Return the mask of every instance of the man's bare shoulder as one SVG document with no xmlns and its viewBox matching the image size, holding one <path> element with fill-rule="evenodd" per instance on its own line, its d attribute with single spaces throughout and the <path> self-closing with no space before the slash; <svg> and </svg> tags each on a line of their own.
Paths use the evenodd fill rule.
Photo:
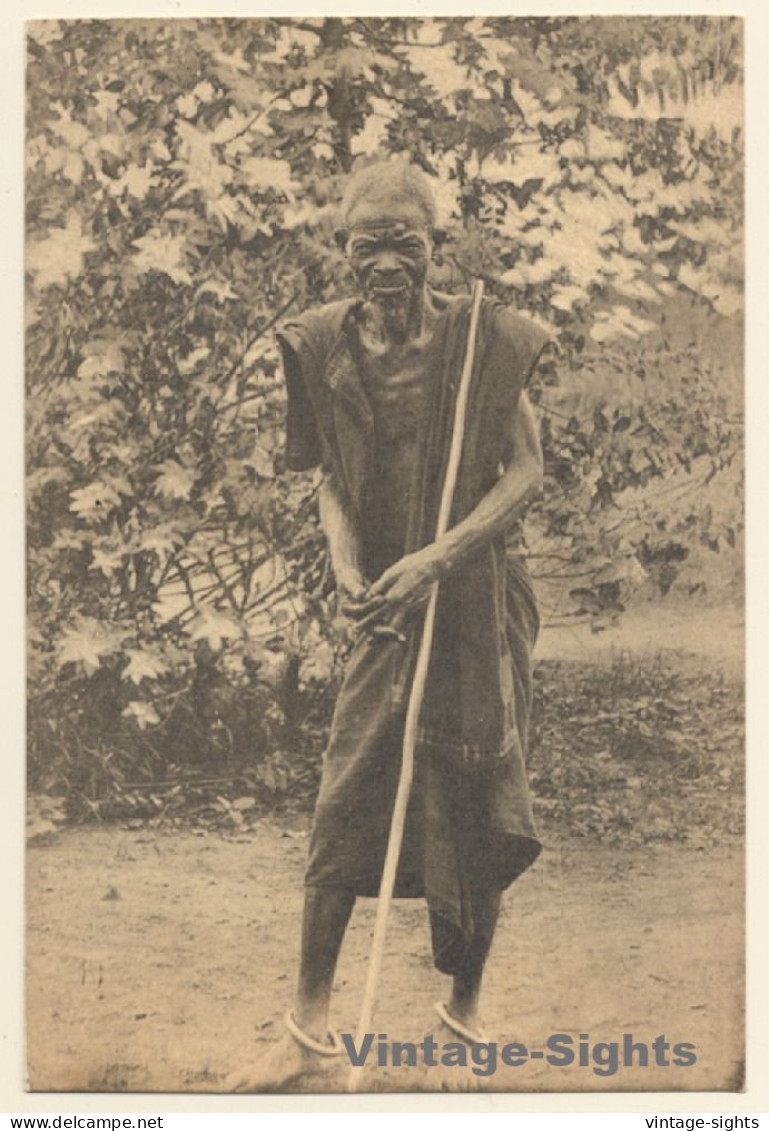
<svg viewBox="0 0 769 1131">
<path fill-rule="evenodd" d="M 545 346 L 553 344 L 555 340 L 552 331 L 530 315 L 524 314 L 509 306 L 494 302 L 493 319 L 493 337 L 502 349 L 508 349 L 515 353 L 531 353 L 538 355 Z"/>
<path fill-rule="evenodd" d="M 527 388 L 544 351 L 554 343 L 554 337 L 550 331 L 533 318 L 491 299 L 488 311 L 488 343 L 485 366 L 488 380 L 496 391 L 497 403 L 502 411 L 507 406 L 517 412 L 521 405 L 521 395 Z"/>
<path fill-rule="evenodd" d="M 520 312 L 512 306 L 502 303 L 499 299 L 488 296 L 482 301 L 491 338 L 502 349 L 511 350 L 515 353 L 525 353 L 530 351 L 538 354 L 544 346 L 554 343 L 555 340 L 551 330 L 530 314 Z M 436 308 L 440 311 L 452 309 L 456 312 L 469 311 L 472 303 L 471 294 L 452 294 L 431 289 L 431 297 Z"/>
</svg>

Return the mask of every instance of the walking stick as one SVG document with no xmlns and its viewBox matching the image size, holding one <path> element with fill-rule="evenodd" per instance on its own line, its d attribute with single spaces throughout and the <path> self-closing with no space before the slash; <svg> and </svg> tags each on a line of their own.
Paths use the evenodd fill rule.
<svg viewBox="0 0 769 1131">
<path fill-rule="evenodd" d="M 402 760 L 382 876 L 380 884 L 370 960 L 356 1038 L 357 1048 L 370 1031 L 383 956 L 388 918 L 402 843 L 407 808 L 412 784 L 417 727 L 423 699 L 432 644 L 439 586 L 437 581 L 430 590 L 405 720 Z M 474 285 L 465 357 L 457 394 L 450 450 L 437 521 L 436 540 L 443 535 L 448 527 L 462 452 L 467 407 L 484 284 L 479 279 Z M 352 1064 L 348 1079 L 348 1092 L 356 1092 L 362 1069 Z"/>
</svg>

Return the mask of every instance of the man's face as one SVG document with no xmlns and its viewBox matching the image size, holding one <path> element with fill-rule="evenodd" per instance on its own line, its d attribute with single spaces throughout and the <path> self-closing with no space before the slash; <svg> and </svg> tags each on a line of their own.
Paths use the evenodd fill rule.
<svg viewBox="0 0 769 1131">
<path fill-rule="evenodd" d="M 409 309 L 422 293 L 425 285 L 432 247 L 431 237 L 422 208 L 410 202 L 385 202 L 362 199 L 355 206 L 350 216 L 346 249 L 349 263 L 366 299 L 379 305 Z"/>
</svg>

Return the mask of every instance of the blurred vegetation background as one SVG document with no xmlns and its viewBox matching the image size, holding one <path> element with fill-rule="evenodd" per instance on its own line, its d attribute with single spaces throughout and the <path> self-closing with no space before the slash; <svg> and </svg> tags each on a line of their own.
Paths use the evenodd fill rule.
<svg viewBox="0 0 769 1131">
<path fill-rule="evenodd" d="M 27 143 L 27 301 L 29 771 L 42 831 L 67 817 L 213 815 L 235 828 L 266 806 L 310 797 L 348 639 L 334 612 L 333 586 L 317 521 L 314 477 L 282 473 L 284 395 L 272 330 L 284 316 L 351 293 L 351 280 L 332 236 L 344 179 L 358 161 L 404 153 L 434 178 L 445 236 L 432 267 L 435 286 L 457 292 L 482 276 L 490 292 L 551 328 L 559 344 L 533 388 L 547 464 L 546 494 L 528 519 L 525 550 L 540 590 L 546 625 L 589 619 L 598 630 L 621 617 L 629 602 L 722 601 L 739 596 L 742 565 L 742 26 L 734 18 L 466 18 L 391 19 L 50 20 L 29 24 Z M 553 759 L 537 769 L 538 790 L 578 788 Z M 561 686 L 566 713 L 575 715 L 568 686 Z"/>
</svg>

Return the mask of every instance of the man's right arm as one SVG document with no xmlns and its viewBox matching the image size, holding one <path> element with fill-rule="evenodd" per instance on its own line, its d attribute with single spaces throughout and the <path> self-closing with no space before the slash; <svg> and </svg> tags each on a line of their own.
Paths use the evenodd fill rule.
<svg viewBox="0 0 769 1131">
<path fill-rule="evenodd" d="M 362 598 L 366 590 L 366 583 L 361 566 L 360 538 L 348 506 L 335 481 L 334 475 L 330 473 L 324 477 L 319 493 L 319 508 L 321 525 L 327 540 L 332 565 L 340 593 L 355 600 Z"/>
</svg>

